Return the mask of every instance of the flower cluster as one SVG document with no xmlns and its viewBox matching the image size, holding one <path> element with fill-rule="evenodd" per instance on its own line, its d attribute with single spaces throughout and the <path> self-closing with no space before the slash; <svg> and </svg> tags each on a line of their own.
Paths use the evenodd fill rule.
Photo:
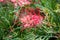
<svg viewBox="0 0 60 40">
<path fill-rule="evenodd" d="M 44 18 L 44 16 L 40 15 L 40 10 L 38 8 L 34 9 L 30 8 L 31 9 L 25 9 L 25 10 L 24 14 L 22 11 L 20 18 L 19 16 L 19 19 L 24 27 L 24 28 L 28 28 L 38 26 L 36 25 L 41 24 Z M 21 16 L 22 16 L 22 17 L 21 18 Z"/>
<path fill-rule="evenodd" d="M 30 1 L 26 0 L 11 0 L 11 3 L 12 1 L 14 5 L 17 6 L 17 5 L 21 6 L 21 7 L 25 5 L 29 5 L 30 3 Z"/>
<path fill-rule="evenodd" d="M 21 21 L 23 27 L 25 28 L 34 27 L 38 25 L 39 24 L 41 24 L 44 18 L 45 17 L 41 15 L 40 10 L 39 8 L 34 9 L 29 7 L 30 8 L 27 8 L 23 9 L 22 6 L 26 5 L 30 5 L 31 4 L 31 0 L 30 1 L 28 0 L 10 0 L 7 2 L 11 1 L 14 5 L 15 8 L 18 4 L 22 9 L 20 11 L 20 15 L 18 16 L 18 15 L 15 11 L 16 15 L 16 17 L 17 15 L 20 22 Z M 8 0 L 0 0 L 0 2 L 6 1 Z"/>
</svg>

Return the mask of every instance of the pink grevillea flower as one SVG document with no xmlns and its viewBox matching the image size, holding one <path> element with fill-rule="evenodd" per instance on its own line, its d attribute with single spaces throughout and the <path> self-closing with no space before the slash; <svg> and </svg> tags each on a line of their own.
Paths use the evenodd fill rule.
<svg viewBox="0 0 60 40">
<path fill-rule="evenodd" d="M 43 19 L 43 17 L 42 16 L 34 15 L 27 15 L 22 18 L 20 18 L 22 25 L 23 23 L 24 28 L 34 27 L 35 26 L 39 24 L 41 24 L 41 23 Z"/>
<path fill-rule="evenodd" d="M 14 5 L 18 4 L 17 5 L 21 6 L 21 7 L 25 5 L 30 5 L 28 4 L 32 3 L 27 0 L 12 0 L 10 1 L 14 3 Z"/>
<path fill-rule="evenodd" d="M 26 9 L 24 13 L 22 12 L 19 18 L 19 21 L 21 21 L 23 27 L 26 28 L 34 27 L 42 23 L 42 22 L 44 18 L 44 16 L 40 15 L 40 11 L 37 7 L 36 9 L 30 8 L 31 9 Z"/>
<path fill-rule="evenodd" d="M 0 2 L 3 2 L 5 0 L 0 0 Z"/>
</svg>

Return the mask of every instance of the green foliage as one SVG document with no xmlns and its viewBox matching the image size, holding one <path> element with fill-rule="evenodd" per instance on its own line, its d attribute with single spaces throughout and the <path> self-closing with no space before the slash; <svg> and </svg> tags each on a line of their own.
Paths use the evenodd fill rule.
<svg viewBox="0 0 60 40">
<path fill-rule="evenodd" d="M 60 7 L 60 0 L 40 0 L 40 3 L 38 4 L 32 4 L 29 6 L 34 7 L 38 7 L 45 13 L 46 17 L 47 18 L 43 21 L 46 22 L 41 26 L 43 27 L 39 26 L 39 28 L 33 28 L 29 29 L 31 30 L 27 29 L 22 32 L 19 30 L 21 30 L 21 26 L 17 26 L 13 24 L 14 19 L 16 16 L 15 17 L 14 12 L 18 11 L 20 8 L 19 6 L 17 9 L 14 9 L 13 5 L 11 3 L 5 4 L 0 3 L 0 40 L 49 40 L 49 38 L 55 36 L 55 34 L 60 33 L 60 11 L 59 13 Z M 47 24 L 49 25 L 48 27 L 46 23 L 50 23 L 52 25 Z M 13 30 L 11 33 L 10 30 L 11 32 L 10 28 L 13 28 Z M 38 0 L 33 0 L 36 1 L 38 2 Z M 59 38 L 58 36 L 56 37 Z M 57 39 L 59 40 L 60 40 L 60 39 Z M 14 25 L 14 26 L 13 27 L 13 25 Z"/>
</svg>

